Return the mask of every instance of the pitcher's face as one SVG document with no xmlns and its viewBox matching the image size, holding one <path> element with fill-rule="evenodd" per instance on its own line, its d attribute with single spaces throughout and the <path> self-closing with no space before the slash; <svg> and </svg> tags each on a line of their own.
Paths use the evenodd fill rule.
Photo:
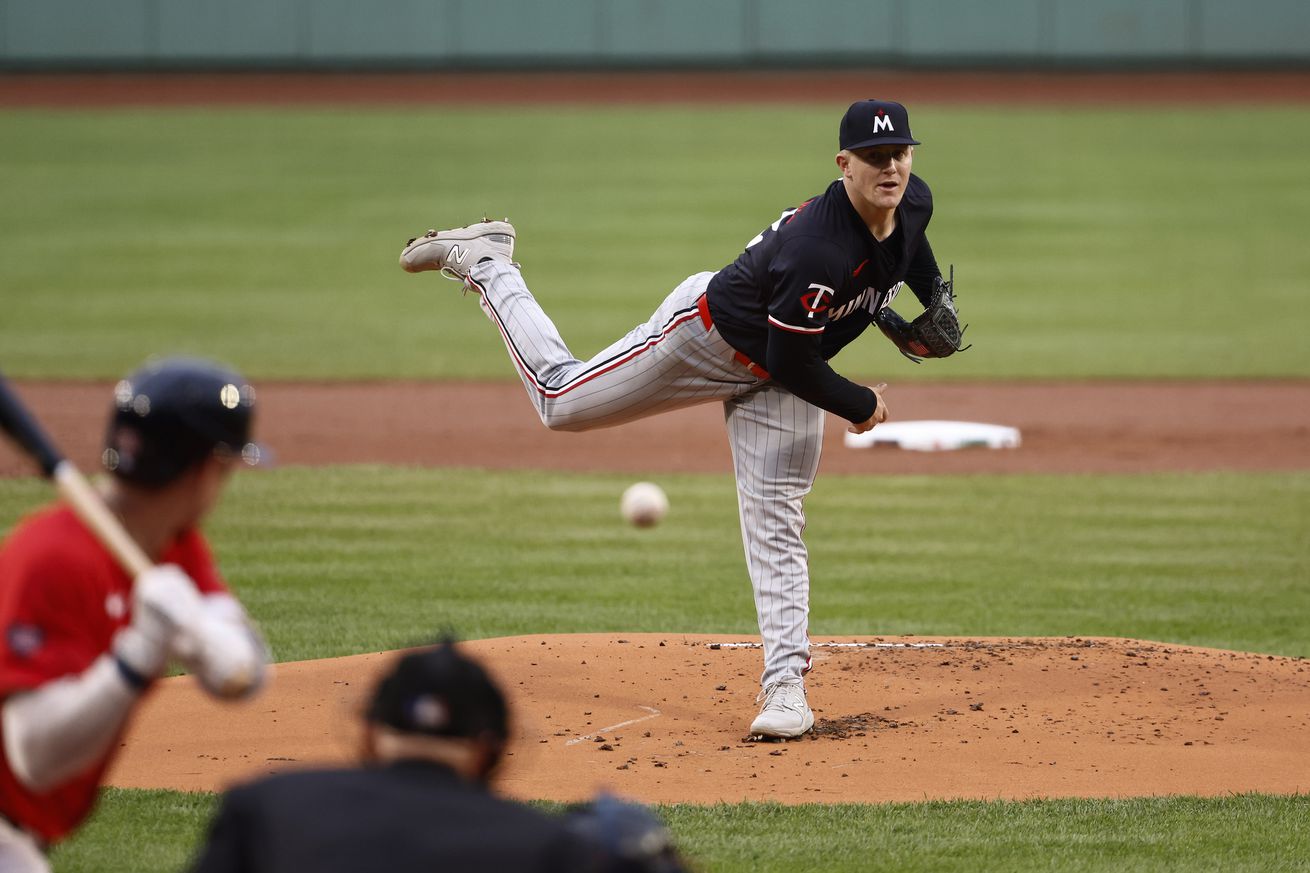
<svg viewBox="0 0 1310 873">
<path fill-rule="evenodd" d="M 852 151 L 844 151 L 837 156 L 837 162 L 850 186 L 870 205 L 878 209 L 894 210 L 900 203 L 904 195 L 910 174 L 913 160 L 913 147 L 908 145 L 887 145 L 863 148 Z"/>
</svg>

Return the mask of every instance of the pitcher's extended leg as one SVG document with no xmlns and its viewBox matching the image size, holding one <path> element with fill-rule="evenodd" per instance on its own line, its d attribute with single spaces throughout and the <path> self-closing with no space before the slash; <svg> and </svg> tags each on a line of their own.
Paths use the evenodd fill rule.
<svg viewBox="0 0 1310 873">
<path fill-rule="evenodd" d="M 731 351 L 715 333 L 709 335 L 696 304 L 711 274 L 694 275 L 674 289 L 649 320 L 585 362 L 572 354 L 555 325 L 528 290 L 517 266 L 488 260 L 470 271 L 469 283 L 480 295 L 481 308 L 498 328 L 540 418 L 550 429 L 575 431 L 610 426 L 740 392 L 748 376 L 732 365 Z"/>
</svg>

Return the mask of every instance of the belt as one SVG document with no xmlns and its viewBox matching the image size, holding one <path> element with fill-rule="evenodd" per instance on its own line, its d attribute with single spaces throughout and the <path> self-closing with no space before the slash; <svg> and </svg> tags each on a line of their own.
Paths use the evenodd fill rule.
<svg viewBox="0 0 1310 873">
<path fill-rule="evenodd" d="M 753 361 L 741 351 L 734 350 L 734 360 L 745 367 L 754 375 L 761 379 L 766 380 L 771 378 L 768 372 Z M 697 302 L 697 306 L 701 319 L 708 331 L 714 326 L 708 303 L 708 293 L 701 295 Z"/>
</svg>

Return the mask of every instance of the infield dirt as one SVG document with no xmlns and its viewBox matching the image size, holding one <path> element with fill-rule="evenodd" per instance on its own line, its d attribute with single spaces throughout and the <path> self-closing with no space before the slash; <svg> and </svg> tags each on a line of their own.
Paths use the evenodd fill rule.
<svg viewBox="0 0 1310 873">
<path fill-rule="evenodd" d="M 1300 660 L 1118 639 L 1020 639 L 842 638 L 840 648 L 815 647 L 815 668 L 806 682 L 817 723 L 813 735 L 791 742 L 751 742 L 746 736 L 758 688 L 759 650 L 718 644 L 751 641 L 683 634 L 537 636 L 473 641 L 466 646 L 499 676 L 517 716 L 516 734 L 499 783 L 511 796 L 575 801 L 604 789 L 649 802 L 853 802 L 1183 794 L 1310 792 L 1310 665 Z M 110 779 L 117 786 L 214 791 L 241 779 L 296 767 L 349 761 L 358 747 L 358 712 L 377 675 L 394 655 L 378 654 L 278 665 L 277 680 L 266 694 L 251 703 L 225 707 L 212 701 L 186 676 L 167 680 L 143 710 Z"/>
<path fill-rule="evenodd" d="M 852 451 L 841 445 L 846 422 L 828 417 L 821 474 L 1126 473 L 1163 471 L 1303 469 L 1310 465 L 1310 380 L 1275 381 L 927 383 L 892 384 L 887 396 L 893 420 L 946 419 L 989 422 L 1019 427 L 1024 445 L 1016 450 L 921 453 L 887 449 Z M 259 436 L 284 464 L 378 463 L 497 468 L 530 468 L 593 472 L 732 472 L 720 404 L 707 404 L 611 429 L 578 434 L 549 432 L 540 424 L 517 383 L 399 382 L 371 383 L 260 383 Z M 111 383 L 20 382 L 17 389 L 74 461 L 86 469 L 97 468 Z M 0 444 L 0 476 L 29 474 L 33 468 L 8 445 Z"/>
</svg>

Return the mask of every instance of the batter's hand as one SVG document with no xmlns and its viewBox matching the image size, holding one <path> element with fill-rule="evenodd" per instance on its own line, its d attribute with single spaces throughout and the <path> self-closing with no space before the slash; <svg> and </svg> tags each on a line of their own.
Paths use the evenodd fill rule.
<svg viewBox="0 0 1310 873">
<path fill-rule="evenodd" d="M 877 400 L 877 405 L 873 415 L 864 422 L 850 425 L 848 432 L 857 434 L 871 430 L 878 424 L 885 422 L 888 416 L 888 409 L 882 393 L 888 388 L 887 383 L 880 383 L 871 387 Z"/>
<path fill-rule="evenodd" d="M 118 659 L 143 681 L 153 680 L 163 673 L 179 632 L 195 623 L 203 613 L 202 599 L 193 582 L 182 569 L 174 565 L 160 565 L 147 570 L 136 578 L 133 591 L 132 622 L 115 636 L 114 650 Z"/>
<path fill-rule="evenodd" d="M 260 689 L 265 678 L 268 653 L 265 643 L 234 597 L 224 594 L 204 596 L 202 614 L 190 627 L 180 628 L 174 643 L 174 651 L 183 665 L 210 694 L 220 698 L 233 699 L 247 696 Z"/>
</svg>

